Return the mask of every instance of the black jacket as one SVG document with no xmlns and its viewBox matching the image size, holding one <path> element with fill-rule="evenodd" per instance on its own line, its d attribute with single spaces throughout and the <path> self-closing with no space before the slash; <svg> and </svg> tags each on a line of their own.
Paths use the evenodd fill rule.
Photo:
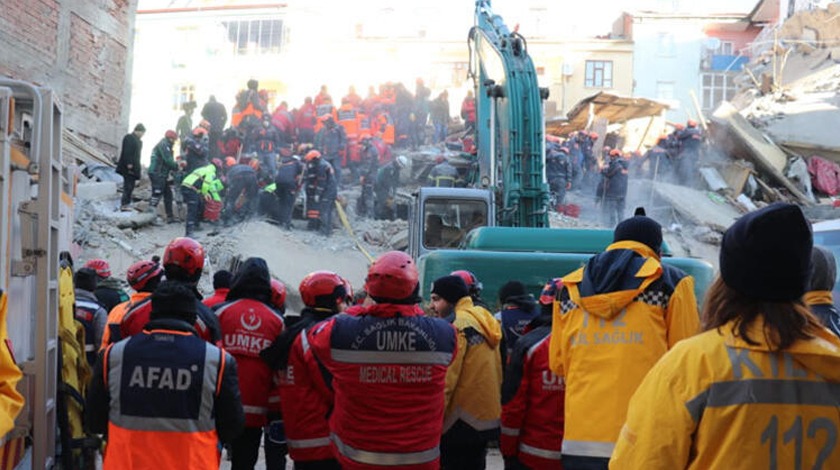
<svg viewBox="0 0 840 470">
<path fill-rule="evenodd" d="M 140 157 L 142 148 L 142 141 L 134 133 L 130 133 L 123 137 L 121 151 L 116 170 L 117 173 L 124 176 L 131 176 L 138 179 L 141 177 Z M 132 165 L 132 169 L 128 169 L 128 165 Z"/>
</svg>

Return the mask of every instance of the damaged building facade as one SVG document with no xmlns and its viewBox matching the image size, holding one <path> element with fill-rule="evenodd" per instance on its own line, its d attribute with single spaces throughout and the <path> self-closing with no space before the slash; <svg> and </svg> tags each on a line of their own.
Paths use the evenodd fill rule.
<svg viewBox="0 0 840 470">
<path fill-rule="evenodd" d="M 133 42 L 133 24 L 137 0 L 76 0 L 66 1 L 44 0 L 6 0 L 0 9 L 0 75 L 50 88 L 59 95 L 64 108 L 64 128 L 79 139 L 73 139 L 74 145 L 65 145 L 65 153 L 72 152 L 80 147 L 109 156 L 118 154 L 120 141 L 129 128 L 131 57 Z"/>
</svg>

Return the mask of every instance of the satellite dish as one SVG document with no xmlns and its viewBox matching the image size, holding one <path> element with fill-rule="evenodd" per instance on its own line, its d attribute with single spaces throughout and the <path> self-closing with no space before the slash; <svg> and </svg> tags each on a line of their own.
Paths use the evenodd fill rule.
<svg viewBox="0 0 840 470">
<path fill-rule="evenodd" d="M 704 45 L 706 49 L 711 51 L 715 51 L 719 49 L 721 45 L 721 40 L 715 37 L 710 37 L 705 40 Z"/>
</svg>

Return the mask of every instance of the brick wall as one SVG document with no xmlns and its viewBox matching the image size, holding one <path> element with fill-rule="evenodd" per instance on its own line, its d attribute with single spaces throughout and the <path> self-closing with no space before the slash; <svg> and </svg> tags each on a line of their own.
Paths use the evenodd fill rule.
<svg viewBox="0 0 840 470">
<path fill-rule="evenodd" d="M 116 154 L 122 137 L 129 129 L 128 121 L 130 98 L 131 56 L 137 0 L 0 0 L 0 75 L 30 82 L 53 89 L 61 98 L 64 108 L 64 125 L 92 145 L 111 155 Z"/>
</svg>

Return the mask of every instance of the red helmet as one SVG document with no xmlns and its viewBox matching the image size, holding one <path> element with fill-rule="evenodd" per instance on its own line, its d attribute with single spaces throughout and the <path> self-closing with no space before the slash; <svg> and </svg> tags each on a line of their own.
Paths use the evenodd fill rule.
<svg viewBox="0 0 840 470">
<path fill-rule="evenodd" d="M 315 150 L 311 150 L 305 155 L 304 160 L 307 161 L 311 161 L 315 159 L 317 159 L 321 157 L 321 153 L 319 151 Z"/>
<path fill-rule="evenodd" d="M 163 265 L 166 270 L 168 278 L 185 278 L 189 281 L 195 281 L 199 279 L 204 266 L 205 252 L 203 248 L 198 242 L 191 238 L 185 237 L 179 237 L 172 240 L 166 248 L 164 252 L 163 261 Z"/>
<path fill-rule="evenodd" d="M 483 288 L 482 284 L 472 272 L 465 270 L 457 270 L 450 273 L 450 275 L 454 276 L 458 276 L 462 278 L 467 286 L 469 290 L 471 295 L 477 295 Z"/>
<path fill-rule="evenodd" d="M 342 278 L 344 287 L 345 289 L 346 302 L 348 305 L 352 305 L 353 303 L 354 298 L 354 294 L 352 286 L 350 282 L 346 278 Z"/>
<path fill-rule="evenodd" d="M 272 278 L 270 282 L 271 288 L 271 303 L 276 307 L 282 311 L 285 310 L 285 302 L 287 293 L 285 284 L 278 280 Z"/>
<path fill-rule="evenodd" d="M 143 260 L 133 264 L 128 268 L 126 279 L 130 286 L 136 291 L 143 291 L 150 281 L 161 276 L 163 273 L 163 269 L 159 263 L 149 260 Z"/>
<path fill-rule="evenodd" d="M 390 251 L 377 258 L 370 267 L 368 273 L 365 285 L 365 291 L 374 298 L 397 300 L 407 299 L 413 295 L 419 283 L 419 275 L 414 261 L 406 253 L 398 251 Z"/>
<path fill-rule="evenodd" d="M 109 263 L 103 259 L 92 259 L 85 263 L 84 268 L 88 268 L 93 269 L 96 273 L 98 277 L 103 278 L 107 278 L 111 276 L 111 271 Z"/>
<path fill-rule="evenodd" d="M 336 288 L 341 288 L 340 295 L 334 300 L 345 300 L 344 291 L 344 279 L 337 274 L 331 271 L 317 271 L 309 274 L 302 280 L 299 288 L 299 292 L 304 303 L 308 307 L 322 306 L 332 308 L 334 304 L 327 305 L 319 304 L 319 297 L 326 297 L 331 300 L 336 293 Z"/>
<path fill-rule="evenodd" d="M 593 131 L 589 133 L 589 137 L 593 140 L 597 140 L 599 137 L 598 133 Z"/>
<path fill-rule="evenodd" d="M 178 136 L 176 132 L 172 130 L 167 130 L 165 133 L 165 137 L 166 139 L 177 140 Z"/>
</svg>

